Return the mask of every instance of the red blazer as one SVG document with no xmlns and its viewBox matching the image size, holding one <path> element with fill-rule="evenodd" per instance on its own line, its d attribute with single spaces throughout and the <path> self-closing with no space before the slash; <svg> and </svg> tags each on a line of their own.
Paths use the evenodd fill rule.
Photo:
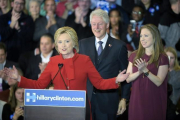
<svg viewBox="0 0 180 120">
<path fill-rule="evenodd" d="M 62 55 L 61 54 L 53 57 L 51 57 L 50 61 L 44 71 L 41 75 L 37 81 L 35 80 L 28 79 L 24 77 L 21 77 L 21 82 L 20 80 L 19 86 L 25 88 L 42 89 L 46 88 L 57 72 L 59 68 L 58 69 L 58 65 L 59 63 L 63 64 L 63 67 L 61 68 L 61 72 L 64 79 L 70 91 L 71 90 L 86 90 L 86 86 L 87 78 L 89 78 L 93 85 L 98 89 L 104 90 L 109 89 L 116 89 L 119 87 L 118 84 L 115 83 L 115 78 L 107 79 L 104 80 L 100 75 L 94 66 L 92 62 L 88 56 L 75 53 L 75 55 L 71 58 L 67 59 L 63 59 Z M 65 90 L 66 88 L 60 75 L 60 72 L 56 77 L 53 82 L 54 86 L 54 89 L 60 89 Z"/>
</svg>

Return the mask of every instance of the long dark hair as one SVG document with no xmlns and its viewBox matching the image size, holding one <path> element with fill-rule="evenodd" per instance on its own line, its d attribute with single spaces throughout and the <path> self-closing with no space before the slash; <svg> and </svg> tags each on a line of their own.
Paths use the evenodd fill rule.
<svg viewBox="0 0 180 120">
<path fill-rule="evenodd" d="M 119 30 L 118 32 L 119 34 L 120 39 L 123 32 L 123 28 L 125 23 L 123 21 L 121 13 L 118 9 L 111 9 L 109 13 L 109 18 L 111 14 L 111 13 L 115 11 L 116 12 L 117 12 L 120 18 L 121 18 L 118 23 L 118 26 Z M 110 21 L 110 25 L 109 29 L 112 29 L 112 26 Z"/>
<path fill-rule="evenodd" d="M 17 105 L 17 100 L 15 94 L 15 93 L 17 90 L 18 89 L 23 89 L 19 87 L 18 88 L 18 83 L 14 84 L 11 88 L 9 97 L 8 102 L 8 104 L 10 104 L 12 112 L 13 110 L 14 112 Z"/>
</svg>

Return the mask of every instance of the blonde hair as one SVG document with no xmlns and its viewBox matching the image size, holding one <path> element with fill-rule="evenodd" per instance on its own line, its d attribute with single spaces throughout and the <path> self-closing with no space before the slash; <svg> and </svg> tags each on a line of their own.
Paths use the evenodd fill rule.
<svg viewBox="0 0 180 120">
<path fill-rule="evenodd" d="M 8 13 L 11 9 L 11 0 L 6 0 L 7 2 L 7 9 L 6 7 Z M 0 9 L 1 9 L 1 8 L 0 7 Z"/>
<path fill-rule="evenodd" d="M 58 29 L 55 33 L 54 37 L 55 43 L 55 48 L 57 51 L 59 53 L 57 45 L 58 37 L 63 34 L 65 33 L 69 35 L 72 40 L 74 45 L 74 49 L 76 49 L 76 52 L 80 52 L 79 51 L 78 39 L 77 34 L 73 28 L 69 27 L 65 26 L 67 27 L 62 27 Z"/>
<path fill-rule="evenodd" d="M 176 71 L 180 70 L 180 67 L 178 61 L 177 54 L 175 49 L 171 47 L 167 47 L 166 49 L 165 47 L 165 52 L 169 52 L 173 54 L 175 58 L 175 61 L 173 69 Z"/>
<path fill-rule="evenodd" d="M 153 49 L 152 54 L 148 62 L 148 64 L 155 63 L 156 66 L 158 66 L 158 61 L 160 54 L 163 54 L 161 53 L 165 54 L 164 49 L 163 51 L 163 46 L 159 31 L 157 27 L 155 25 L 151 24 L 147 24 L 143 26 L 142 26 L 140 30 L 140 34 L 143 28 L 144 29 L 148 29 L 152 35 L 153 36 L 154 46 L 154 51 Z M 144 49 L 141 43 L 142 42 L 139 42 L 139 45 L 138 50 L 134 51 L 136 52 L 136 55 L 134 59 L 133 63 L 135 63 L 135 60 L 141 58 L 145 53 L 145 47 Z"/>
<path fill-rule="evenodd" d="M 90 15 L 90 23 L 91 21 L 93 16 L 97 16 L 101 17 L 104 21 L 104 22 L 108 24 L 109 22 L 109 18 L 108 13 L 104 11 L 101 9 L 97 9 L 93 11 L 92 11 Z"/>
</svg>

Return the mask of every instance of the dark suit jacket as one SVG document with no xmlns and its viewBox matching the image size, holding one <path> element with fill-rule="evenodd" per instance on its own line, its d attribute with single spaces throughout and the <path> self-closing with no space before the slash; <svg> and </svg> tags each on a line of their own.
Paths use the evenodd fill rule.
<svg viewBox="0 0 180 120">
<path fill-rule="evenodd" d="M 15 67 L 19 67 L 17 63 L 10 61 L 6 60 L 6 63 L 4 67 L 10 68 L 14 67 L 12 66 L 15 65 Z M 5 80 L 4 79 L 2 83 L 3 91 L 5 91 L 3 90 L 9 89 L 10 86 L 7 84 Z"/>
<path fill-rule="evenodd" d="M 89 9 L 89 11 L 85 17 L 85 21 L 87 25 L 88 26 L 84 27 L 80 24 L 77 24 L 75 21 L 76 16 L 75 18 L 75 12 L 73 13 L 69 16 L 68 17 L 65 23 L 65 26 L 68 26 L 73 28 L 76 32 L 79 39 L 79 40 L 89 37 L 93 36 L 93 35 L 90 24 L 90 13 L 93 11 Z"/>
<path fill-rule="evenodd" d="M 56 15 L 56 16 L 55 18 L 57 23 L 54 25 L 52 25 L 47 31 L 46 29 L 47 21 L 48 23 L 46 16 L 39 18 L 35 21 L 35 30 L 33 38 L 33 40 L 37 42 L 38 41 L 39 41 L 41 36 L 46 33 L 48 33 L 52 34 L 53 37 L 54 35 L 54 34 L 58 28 L 63 27 L 65 22 L 65 20 L 61 18 Z"/>
<path fill-rule="evenodd" d="M 37 80 L 38 78 L 38 74 L 41 72 L 39 68 L 39 63 L 43 62 L 42 61 L 40 54 L 41 55 L 40 53 L 39 55 L 33 56 L 32 56 L 28 62 L 28 66 L 26 71 L 25 76 L 26 77 L 30 79 Z M 52 56 L 55 56 L 56 54 L 57 53 L 53 52 Z"/>
<path fill-rule="evenodd" d="M 97 63 L 96 58 L 96 51 L 97 53 L 95 46 L 95 37 L 92 37 L 82 40 L 79 41 L 80 54 L 84 54 L 89 56 L 91 59 L 94 65 L 100 74 L 104 79 L 115 77 L 117 76 L 120 70 L 123 71 L 121 70 L 127 69 L 128 61 L 127 54 L 127 50 L 126 46 L 124 42 L 120 40 L 117 40 L 109 36 L 105 47 L 99 59 L 99 64 Z M 107 113 L 113 114 L 117 112 L 117 111 L 119 100 L 118 88 L 113 90 L 103 90 L 105 91 L 98 90 L 98 92 L 96 93 L 99 106 L 102 112 Z M 122 86 L 121 85 L 122 97 L 128 99 L 129 99 L 130 91 L 130 84 L 128 84 L 125 82 L 121 84 Z M 87 84 L 88 96 L 90 100 L 91 100 L 93 89 L 93 87 L 89 80 L 88 80 Z"/>
</svg>

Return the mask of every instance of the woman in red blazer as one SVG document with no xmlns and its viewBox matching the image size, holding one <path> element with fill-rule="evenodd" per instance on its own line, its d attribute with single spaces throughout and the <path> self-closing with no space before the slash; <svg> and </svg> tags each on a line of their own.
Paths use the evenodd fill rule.
<svg viewBox="0 0 180 120">
<path fill-rule="evenodd" d="M 107 89 L 115 89 L 119 87 L 118 82 L 121 82 L 125 80 L 129 75 L 128 73 L 124 74 L 125 70 L 122 72 L 115 78 L 104 80 L 97 71 L 93 64 L 88 56 L 79 54 L 77 52 L 79 51 L 77 34 L 76 33 L 72 28 L 68 27 L 62 27 L 56 31 L 54 38 L 55 38 L 55 47 L 57 51 L 61 54 L 50 58 L 50 61 L 44 71 L 41 75 L 37 81 L 25 78 L 25 77 L 19 75 L 15 67 L 11 70 L 7 68 L 4 70 L 6 74 L 10 77 L 19 81 L 19 86 L 25 88 L 42 89 L 46 88 L 51 81 L 59 70 L 58 64 L 63 64 L 63 67 L 61 68 L 62 78 L 60 74 L 57 74 L 57 75 L 53 81 L 54 87 L 54 89 L 59 89 L 66 90 L 64 89 L 73 90 L 86 90 L 86 86 L 87 78 L 89 78 L 93 85 L 98 89 L 106 90 Z"/>
</svg>

